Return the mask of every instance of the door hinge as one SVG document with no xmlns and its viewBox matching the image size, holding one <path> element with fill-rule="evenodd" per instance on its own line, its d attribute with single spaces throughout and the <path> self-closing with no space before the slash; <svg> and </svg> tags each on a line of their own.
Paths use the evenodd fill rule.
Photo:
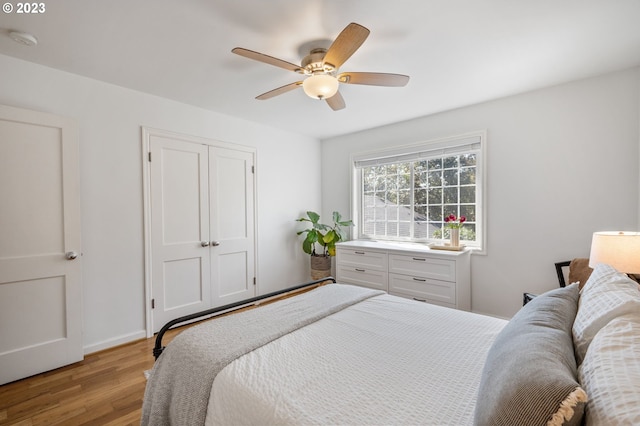
<svg viewBox="0 0 640 426">
<path fill-rule="evenodd" d="M 253 284 L 255 287 L 256 283 L 256 277 L 253 277 Z"/>
<path fill-rule="evenodd" d="M 254 173 L 255 173 L 255 167 L 253 164 L 251 167 L 251 172 Z"/>
<path fill-rule="evenodd" d="M 151 152 L 148 152 L 148 161 L 151 162 L 152 160 L 152 156 Z"/>
<path fill-rule="evenodd" d="M 151 299 L 151 309 L 155 309 L 155 299 Z"/>
</svg>

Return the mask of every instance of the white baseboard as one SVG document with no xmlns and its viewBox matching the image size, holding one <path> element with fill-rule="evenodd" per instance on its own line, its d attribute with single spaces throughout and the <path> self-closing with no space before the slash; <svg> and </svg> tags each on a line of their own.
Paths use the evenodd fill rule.
<svg viewBox="0 0 640 426">
<path fill-rule="evenodd" d="M 124 335 L 118 336 L 113 338 L 89 345 L 83 347 L 84 355 L 86 355 L 107 349 L 134 341 L 146 338 L 146 330 L 141 330 L 136 332 Z"/>
</svg>

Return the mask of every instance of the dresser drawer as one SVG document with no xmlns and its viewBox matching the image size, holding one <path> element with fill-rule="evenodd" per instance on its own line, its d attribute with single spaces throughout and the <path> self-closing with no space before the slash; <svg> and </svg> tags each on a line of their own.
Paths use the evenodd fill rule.
<svg viewBox="0 0 640 426">
<path fill-rule="evenodd" d="M 417 300 L 432 301 L 445 306 L 456 307 L 456 294 L 455 283 L 405 275 L 395 274 L 389 274 L 389 293 L 414 298 Z"/>
<path fill-rule="evenodd" d="M 451 282 L 456 282 L 456 262 L 453 260 L 441 259 L 417 255 L 399 255 L 391 254 L 389 257 L 389 273 L 400 274 Z"/>
<path fill-rule="evenodd" d="M 362 269 L 384 271 L 386 271 L 388 266 L 388 257 L 386 253 L 366 250 L 350 249 L 337 248 L 336 264 L 340 266 L 353 266 Z"/>
<path fill-rule="evenodd" d="M 458 309 L 456 305 L 448 303 L 441 302 L 433 300 L 422 299 L 417 297 L 406 294 L 393 292 L 390 292 L 389 294 L 400 297 L 410 299 L 417 301 L 434 305 L 436 305 L 453 309 Z"/>
<path fill-rule="evenodd" d="M 388 287 L 388 275 L 386 271 L 381 271 L 373 269 L 368 269 L 359 266 L 355 267 L 351 266 L 338 265 L 336 268 L 337 282 L 340 283 L 354 284 L 380 290 L 387 291 Z"/>
</svg>

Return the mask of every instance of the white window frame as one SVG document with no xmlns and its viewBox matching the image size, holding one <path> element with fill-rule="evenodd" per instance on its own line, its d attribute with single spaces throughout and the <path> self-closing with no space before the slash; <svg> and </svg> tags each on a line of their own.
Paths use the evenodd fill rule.
<svg viewBox="0 0 640 426">
<path fill-rule="evenodd" d="M 359 239 L 369 239 L 362 234 L 362 208 L 363 202 L 361 170 L 362 165 L 372 165 L 389 163 L 392 157 L 396 162 L 414 159 L 418 159 L 422 156 L 446 155 L 450 153 L 465 152 L 472 150 L 476 152 L 476 242 L 464 242 L 470 248 L 477 254 L 485 254 L 487 230 L 486 221 L 486 174 L 487 166 L 486 149 L 487 143 L 486 130 L 482 130 L 444 138 L 426 141 L 410 145 L 397 146 L 380 150 L 351 154 L 350 163 L 352 172 L 351 191 L 351 216 L 354 220 L 353 237 Z M 402 241 L 413 243 L 428 243 L 442 240 L 395 238 L 389 240 Z"/>
</svg>

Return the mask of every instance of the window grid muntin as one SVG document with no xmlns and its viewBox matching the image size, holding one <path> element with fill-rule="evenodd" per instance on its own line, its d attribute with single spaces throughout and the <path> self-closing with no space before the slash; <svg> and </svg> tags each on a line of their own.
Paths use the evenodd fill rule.
<svg viewBox="0 0 640 426">
<path fill-rule="evenodd" d="M 450 214 L 458 216 L 471 212 L 465 225 L 467 233 L 463 233 L 460 239 L 474 243 L 478 241 L 476 231 L 478 208 L 477 201 L 478 153 L 472 150 L 463 153 L 443 155 L 431 158 L 364 167 L 361 171 L 362 187 L 362 195 L 364 199 L 373 193 L 364 191 L 368 184 L 366 176 L 367 171 L 379 172 L 383 170 L 387 178 L 389 170 L 399 179 L 398 168 L 408 169 L 410 188 L 410 205 L 395 203 L 397 220 L 389 222 L 387 198 L 373 201 L 377 203 L 383 203 L 383 207 L 376 209 L 375 221 L 381 221 L 380 214 L 384 212 L 384 226 L 371 227 L 370 217 L 368 217 L 366 200 L 362 200 L 362 237 L 395 240 L 419 240 L 424 241 L 445 239 L 449 237 L 448 230 L 444 225 L 444 217 Z M 408 234 L 400 235 L 400 223 L 406 223 Z M 440 203 L 431 203 L 429 193 L 434 196 L 440 196 Z M 409 219 L 402 221 L 403 212 Z M 420 196 L 416 203 L 416 190 Z M 426 213 L 426 220 L 419 220 Z M 473 201 L 469 200 L 472 195 Z M 390 231 L 394 231 L 392 236 Z"/>
</svg>

